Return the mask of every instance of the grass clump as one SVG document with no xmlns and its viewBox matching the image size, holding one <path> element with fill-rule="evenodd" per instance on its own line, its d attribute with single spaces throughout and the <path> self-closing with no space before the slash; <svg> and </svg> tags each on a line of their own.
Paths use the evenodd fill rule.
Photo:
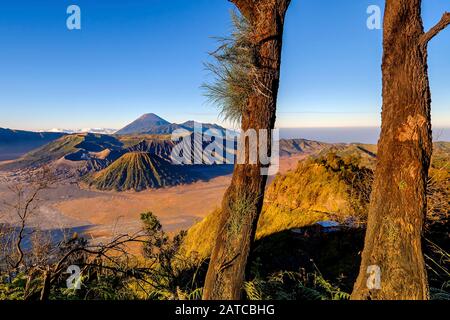
<svg viewBox="0 0 450 320">
<path fill-rule="evenodd" d="M 254 75 L 254 46 L 251 41 L 252 31 L 251 26 L 245 18 L 232 12 L 231 16 L 233 24 L 233 31 L 229 38 L 218 38 L 219 45 L 218 49 L 210 54 L 216 62 L 212 63 L 205 63 L 205 68 L 213 74 L 214 80 L 210 83 L 206 83 L 202 85 L 205 95 L 210 102 L 217 105 L 221 110 L 221 114 L 225 120 L 229 120 L 233 122 L 239 122 L 246 107 L 249 96 L 253 93 L 254 89 L 252 73 Z"/>
<path fill-rule="evenodd" d="M 249 300 L 319 300 L 350 300 L 350 294 L 342 291 L 341 289 L 325 279 L 319 272 L 308 273 L 298 272 L 280 271 L 264 279 L 255 278 L 254 280 L 245 282 L 244 287 L 246 295 Z"/>
</svg>

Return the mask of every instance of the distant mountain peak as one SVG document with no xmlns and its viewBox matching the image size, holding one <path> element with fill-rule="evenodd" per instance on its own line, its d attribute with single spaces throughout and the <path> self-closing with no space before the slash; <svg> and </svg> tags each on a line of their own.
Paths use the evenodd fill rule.
<svg viewBox="0 0 450 320">
<path fill-rule="evenodd" d="M 153 113 L 148 113 L 141 116 L 137 119 L 131 123 L 115 133 L 118 134 L 123 135 L 130 134 L 136 134 L 145 132 L 155 127 L 167 126 L 171 124 L 164 119 Z"/>
<path fill-rule="evenodd" d="M 188 130 L 193 132 L 196 126 L 200 126 L 201 125 L 204 131 L 211 129 L 215 129 L 223 131 L 226 129 L 218 125 L 214 124 L 206 124 L 191 120 L 180 124 L 175 123 L 171 123 L 153 113 L 148 113 L 143 115 L 122 129 L 116 132 L 116 134 L 121 135 L 146 134 L 172 134 L 175 130 L 182 129 Z"/>
<path fill-rule="evenodd" d="M 136 120 L 143 120 L 155 122 L 161 122 L 165 124 L 169 124 L 169 122 L 164 119 L 153 113 L 148 113 L 144 114 Z"/>
</svg>

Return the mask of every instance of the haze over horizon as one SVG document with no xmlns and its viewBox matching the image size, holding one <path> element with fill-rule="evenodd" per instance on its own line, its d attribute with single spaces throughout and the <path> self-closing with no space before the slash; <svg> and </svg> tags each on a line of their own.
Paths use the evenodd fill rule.
<svg viewBox="0 0 450 320">
<path fill-rule="evenodd" d="M 380 126 L 348 126 L 346 127 L 288 127 L 286 128 L 278 127 L 280 130 L 279 135 L 281 139 L 304 139 L 324 142 L 329 143 L 358 143 L 377 144 L 379 138 L 380 130 Z M 63 128 L 41 129 L 37 132 L 62 132 L 71 134 L 76 133 L 83 133 L 87 132 L 105 134 L 114 134 L 131 123 L 128 123 L 120 128 L 102 128 L 98 127 L 90 128 L 70 128 L 72 129 Z M 435 141 L 450 141 L 450 127 L 433 127 L 433 137 Z M 138 120 L 148 116 L 155 121 L 160 121 L 169 124 L 174 123 L 168 119 L 164 119 L 153 113 L 147 113 L 133 120 Z M 183 124 L 193 119 L 186 119 L 178 124 Z M 231 126 L 226 128 L 234 129 Z"/>
<path fill-rule="evenodd" d="M 226 1 L 168 1 L 157 0 L 146 3 L 137 0 L 98 2 L 78 0 L 82 15 L 82 30 L 68 31 L 65 24 L 67 7 L 73 3 L 65 0 L 57 3 L 21 0 L 5 4 L 0 13 L 0 37 L 4 48 L 0 53 L 0 61 L 4 61 L 0 78 L 0 127 L 34 131 L 55 128 L 73 129 L 84 128 L 121 128 L 143 114 L 152 112 L 171 122 L 179 123 L 190 120 L 231 126 L 219 119 L 217 109 L 207 103 L 200 86 L 210 78 L 202 65 L 217 46 L 214 36 L 226 36 L 230 29 L 230 15 L 226 12 L 234 7 Z M 294 1 L 290 10 L 285 32 L 277 126 L 281 128 L 377 128 L 380 124 L 381 100 L 381 50 L 382 30 L 367 30 L 367 6 L 375 4 L 383 6 L 384 0 L 361 1 L 357 3 L 321 1 Z M 450 71 L 450 31 L 445 30 L 430 45 L 429 69 L 433 101 L 433 123 L 436 128 L 450 128 L 450 93 L 447 88 Z M 439 20 L 443 11 L 450 11 L 448 0 L 424 1 L 423 13 L 427 29 Z"/>
</svg>

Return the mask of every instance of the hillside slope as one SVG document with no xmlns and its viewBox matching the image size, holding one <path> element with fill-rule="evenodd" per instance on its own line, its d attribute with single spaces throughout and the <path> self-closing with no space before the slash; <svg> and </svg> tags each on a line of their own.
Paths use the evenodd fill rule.
<svg viewBox="0 0 450 320">
<path fill-rule="evenodd" d="M 100 190 L 109 190 L 124 191 L 131 190 L 140 191 L 150 188 L 158 188 L 177 185 L 192 182 L 193 178 L 185 172 L 183 167 L 171 165 L 169 162 L 157 156 L 144 152 L 129 152 L 124 155 L 105 169 L 92 175 L 86 179 L 88 185 Z"/>
<path fill-rule="evenodd" d="M 18 160 L 0 166 L 0 170 L 19 170 L 29 168 L 38 168 L 45 165 L 49 165 L 53 162 L 62 159 L 69 161 L 73 161 L 106 160 L 105 164 L 110 163 L 118 154 L 117 152 L 121 149 L 122 143 L 113 137 L 105 135 L 92 134 L 80 134 L 66 135 L 41 147 L 26 154 Z M 106 151 L 109 157 L 104 157 Z"/>
<path fill-rule="evenodd" d="M 332 220 L 345 221 L 349 216 L 362 220 L 367 207 L 370 190 L 371 171 L 365 168 L 360 168 L 349 160 L 345 160 L 333 154 L 327 158 L 310 159 L 300 162 L 296 170 L 277 177 L 267 190 L 261 217 L 258 224 L 256 238 L 260 239 L 269 235 L 286 230 L 308 226 L 321 221 Z M 187 252 L 197 252 L 202 257 L 207 257 L 211 251 L 217 229 L 219 217 L 219 211 L 217 210 L 189 230 L 183 248 Z"/>
<path fill-rule="evenodd" d="M 373 172 L 376 162 L 376 146 L 372 145 L 350 144 L 352 145 L 335 145 L 325 149 L 319 154 L 300 162 L 295 170 L 283 175 L 279 175 L 268 188 L 266 193 L 262 212 L 257 229 L 256 238 L 261 239 L 283 231 L 310 226 L 319 222 L 330 220 L 341 222 L 364 223 L 366 218 L 370 195 Z M 448 224 L 450 213 L 449 205 L 450 191 L 450 142 L 440 142 L 434 144 L 434 154 L 430 174 L 427 222 L 428 229 L 432 226 L 434 230 L 442 230 L 443 238 L 449 238 Z M 206 258 L 210 255 L 217 231 L 220 211 L 216 210 L 200 222 L 189 229 L 182 248 L 186 253 L 197 252 L 201 258 Z"/>
<path fill-rule="evenodd" d="M 330 144 L 314 141 L 303 139 L 281 139 L 279 143 L 280 147 L 280 156 L 282 157 L 291 156 L 304 153 L 315 153 L 328 148 L 331 146 Z"/>
</svg>

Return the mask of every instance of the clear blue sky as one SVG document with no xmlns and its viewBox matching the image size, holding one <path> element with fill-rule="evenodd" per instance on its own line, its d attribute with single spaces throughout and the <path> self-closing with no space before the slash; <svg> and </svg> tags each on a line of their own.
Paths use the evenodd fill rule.
<svg viewBox="0 0 450 320">
<path fill-rule="evenodd" d="M 31 129 L 102 127 L 119 128 L 144 113 L 154 112 L 170 121 L 179 122 L 191 119 L 202 121 L 217 122 L 218 113 L 214 106 L 207 104 L 199 86 L 209 77 L 202 64 L 216 45 L 212 36 L 225 36 L 231 28 L 229 13 L 233 6 L 225 0 L 70 0 L 45 0 L 39 1 L 3 0 L 0 11 L 0 127 Z M 371 31 L 366 28 L 366 8 L 372 4 L 383 5 L 383 0 L 293 0 L 287 17 L 278 120 L 278 127 L 355 126 L 375 126 L 379 124 L 381 100 L 381 30 Z M 436 126 L 450 127 L 450 29 L 441 33 L 430 45 L 430 75 L 433 97 L 433 121 Z M 439 20 L 445 10 L 450 11 L 450 2 L 446 0 L 424 0 L 423 14 L 427 29 Z M 82 11 L 82 31 L 69 31 L 66 27 L 66 8 L 71 4 L 78 4 Z"/>
</svg>

